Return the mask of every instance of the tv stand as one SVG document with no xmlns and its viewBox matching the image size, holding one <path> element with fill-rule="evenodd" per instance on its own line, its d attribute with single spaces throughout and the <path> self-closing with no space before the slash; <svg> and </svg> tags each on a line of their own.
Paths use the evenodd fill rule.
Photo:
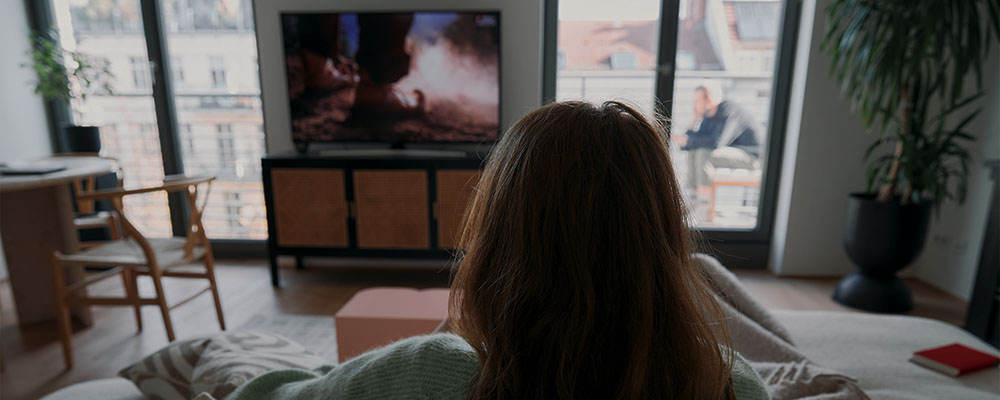
<svg viewBox="0 0 1000 400">
<path fill-rule="evenodd" d="M 371 157 L 373 158 L 380 157 L 417 158 L 417 157 L 434 158 L 467 158 L 468 154 L 463 151 L 448 150 L 426 149 L 388 148 L 390 149 L 325 149 L 318 152 L 318 156 L 329 157 Z"/>
<path fill-rule="evenodd" d="M 457 247 L 466 205 L 479 178 L 484 161 L 479 155 L 453 151 L 414 149 L 355 149 L 309 155 L 291 153 L 268 155 L 262 158 L 262 171 L 268 227 L 268 245 L 272 284 L 277 287 L 280 283 L 277 259 L 279 255 L 294 256 L 299 267 L 302 258 L 311 256 L 361 258 L 447 259 L 452 257 Z"/>
</svg>

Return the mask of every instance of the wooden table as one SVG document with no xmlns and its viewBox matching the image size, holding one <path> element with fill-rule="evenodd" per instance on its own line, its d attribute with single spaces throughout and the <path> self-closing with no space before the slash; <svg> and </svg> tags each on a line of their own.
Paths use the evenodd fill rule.
<svg viewBox="0 0 1000 400">
<path fill-rule="evenodd" d="M 54 157 L 36 160 L 41 162 L 65 165 L 65 170 L 39 175 L 0 175 L 0 231 L 19 323 L 23 325 L 53 320 L 56 314 L 52 275 L 51 259 L 53 251 L 68 253 L 76 252 L 79 245 L 78 232 L 73 225 L 74 213 L 70 188 L 70 183 L 77 179 L 114 172 L 114 161 L 93 157 Z M 88 307 L 73 310 L 73 315 L 86 325 L 90 325 L 91 317 Z M 82 268 L 68 269 L 65 276 L 67 284 L 80 280 L 84 274 Z"/>
</svg>

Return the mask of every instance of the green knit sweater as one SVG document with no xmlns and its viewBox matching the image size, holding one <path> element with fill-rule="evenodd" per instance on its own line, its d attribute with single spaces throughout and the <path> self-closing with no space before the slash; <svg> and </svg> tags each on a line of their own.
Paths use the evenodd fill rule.
<svg viewBox="0 0 1000 400">
<path fill-rule="evenodd" d="M 378 399 L 448 399 L 463 400 L 471 381 L 478 370 L 479 364 L 476 353 L 461 337 L 451 334 L 436 334 L 409 338 L 369 352 L 335 366 L 325 366 L 312 370 L 293 369 L 272 371 L 259 376 L 237 389 L 227 400 L 351 399 L 355 400 Z M 733 380 L 736 397 L 741 400 L 765 400 L 769 398 L 760 378 L 743 358 L 737 355 L 733 371 Z"/>
</svg>

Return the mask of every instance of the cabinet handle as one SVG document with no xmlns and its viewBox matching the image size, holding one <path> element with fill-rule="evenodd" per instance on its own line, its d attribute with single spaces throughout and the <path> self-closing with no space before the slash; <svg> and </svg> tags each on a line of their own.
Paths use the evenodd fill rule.
<svg viewBox="0 0 1000 400">
<path fill-rule="evenodd" d="M 438 201 L 437 203 L 436 201 L 432 203 L 432 217 L 434 220 L 438 220 Z"/>
<path fill-rule="evenodd" d="M 349 216 L 350 219 L 357 219 L 357 210 L 356 203 L 354 202 L 348 202 L 348 206 Z"/>
</svg>

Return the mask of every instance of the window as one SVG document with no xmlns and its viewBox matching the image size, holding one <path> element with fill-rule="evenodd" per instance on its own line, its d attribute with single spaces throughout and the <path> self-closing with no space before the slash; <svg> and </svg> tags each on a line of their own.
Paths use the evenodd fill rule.
<svg viewBox="0 0 1000 400">
<path fill-rule="evenodd" d="M 125 171 L 125 185 L 131 187 L 155 185 L 162 181 L 164 173 L 210 174 L 217 177 L 206 206 L 204 224 L 210 239 L 266 239 L 267 231 L 259 159 L 265 153 L 251 0 L 163 0 L 141 4 L 155 4 L 160 10 L 142 8 L 139 0 L 50 0 L 53 26 L 80 51 L 89 55 L 108 59 L 115 74 L 115 96 L 90 95 L 86 101 L 74 100 L 71 105 L 80 117 L 73 122 L 102 127 L 102 154 L 119 159 Z M 183 209 L 171 209 L 165 195 L 144 195 L 125 198 L 126 211 L 143 232 L 152 236 L 172 235 L 171 215 L 180 216 Z M 168 54 L 147 51 L 143 15 L 159 11 L 163 23 L 156 33 L 167 41 Z M 149 61 L 161 60 L 169 56 L 170 70 L 164 72 L 174 91 L 153 99 L 152 88 L 156 84 Z M 166 107 L 153 107 L 160 102 L 173 106 L 177 121 L 174 131 L 160 132 L 157 117 Z M 176 143 L 176 149 L 160 149 L 160 143 Z M 178 154 L 173 161 L 164 156 Z"/>
<path fill-rule="evenodd" d="M 164 175 L 154 104 L 151 94 L 152 83 L 138 0 L 117 0 L 106 2 L 84 2 L 64 0 L 53 0 L 52 28 L 58 30 L 62 44 L 86 55 L 107 60 L 111 71 L 116 72 L 110 83 L 115 90 L 114 95 L 90 94 L 86 100 L 76 99 L 71 100 L 73 124 L 100 126 L 102 144 L 101 155 L 116 158 L 125 172 L 123 178 L 125 187 L 129 189 L 160 184 Z M 123 201 L 124 208 L 134 225 L 146 235 L 153 237 L 171 236 L 170 211 L 165 194 L 157 193 L 125 197 Z"/>
<path fill-rule="evenodd" d="M 238 192 L 227 192 L 225 195 L 226 225 L 231 229 L 238 229 L 241 227 L 240 218 L 240 196 Z"/>
<path fill-rule="evenodd" d="M 232 165 L 235 161 L 235 142 L 232 133 L 232 126 L 227 124 L 225 125 L 216 125 L 218 150 L 219 168 L 221 172 L 231 168 Z"/>
<path fill-rule="evenodd" d="M 758 200 L 748 201 L 748 196 L 759 196 L 766 159 L 766 147 L 772 100 L 770 95 L 774 80 L 774 68 L 764 61 L 777 53 L 777 29 L 781 25 L 780 10 L 781 3 L 777 1 L 712 1 L 698 2 L 685 0 L 691 12 L 678 18 L 676 65 L 680 68 L 674 76 L 671 117 L 675 142 L 674 160 L 678 176 L 692 201 L 691 214 L 698 226 L 706 228 L 754 229 L 758 224 Z M 736 123 L 743 124 L 740 137 L 721 137 L 721 127 Z M 707 143 L 695 139 L 713 136 L 724 143 Z M 721 124 L 705 125 L 700 123 L 707 118 L 721 119 Z M 724 36 L 730 40 L 713 40 Z"/>
<path fill-rule="evenodd" d="M 697 65 L 694 55 L 689 52 L 683 51 L 677 51 L 677 57 L 676 64 L 678 70 L 694 70 Z"/>
<path fill-rule="evenodd" d="M 777 167 L 767 159 L 783 137 L 784 124 L 772 124 L 772 117 L 784 118 L 791 71 L 790 55 L 795 43 L 778 41 L 783 34 L 793 36 L 799 2 L 778 0 L 628 0 L 620 3 L 597 0 L 546 0 L 546 10 L 558 8 L 557 18 L 548 17 L 546 24 L 557 24 L 557 38 L 546 37 L 546 50 L 557 67 L 547 70 L 546 82 L 556 81 L 546 86 L 542 98 L 581 99 L 599 103 L 608 100 L 625 100 L 645 112 L 666 114 L 671 132 L 671 157 L 680 183 L 684 186 L 694 227 L 705 232 L 708 239 L 736 244 L 730 252 L 735 254 L 739 245 L 751 245 L 755 254 L 766 254 L 776 190 Z M 719 128 L 731 123 L 742 126 L 725 132 L 741 132 L 724 137 Z M 718 123 L 704 124 L 709 118 Z M 671 60 L 657 65 L 658 60 Z M 712 245 L 721 249 L 720 242 Z"/>
<path fill-rule="evenodd" d="M 179 86 L 184 84 L 185 80 L 184 66 L 180 57 L 172 57 L 171 60 L 170 66 L 172 74 L 173 83 Z"/>
<path fill-rule="evenodd" d="M 256 45 L 250 0 L 162 0 L 161 4 L 167 44 L 172 57 L 185 60 L 186 81 L 183 92 L 174 91 L 173 98 L 177 108 L 177 121 L 192 128 L 181 130 L 182 156 L 185 171 L 194 174 L 210 174 L 216 177 L 205 212 L 206 233 L 212 238 L 239 239 L 266 239 L 267 233 L 260 162 L 265 150 Z"/>
<path fill-rule="evenodd" d="M 214 88 L 226 88 L 227 84 L 226 71 L 223 58 L 216 56 L 210 56 L 210 70 L 212 86 Z"/>
<path fill-rule="evenodd" d="M 658 43 L 660 4 L 659 0 L 625 0 L 617 2 L 597 0 L 559 0 L 558 4 L 557 49 L 559 67 L 556 75 L 555 96 L 556 100 L 584 100 L 599 102 L 611 99 L 623 100 L 650 114 L 654 111 L 655 66 Z"/>
<path fill-rule="evenodd" d="M 741 41 L 761 41 L 776 42 L 778 33 L 781 5 L 778 1 L 735 1 L 728 4 L 732 11 L 732 19 L 734 19 L 736 30 L 736 37 Z"/>
<path fill-rule="evenodd" d="M 148 61 L 145 57 L 130 57 L 131 70 L 133 81 L 133 88 L 142 91 L 151 91 L 151 80 Z"/>
<path fill-rule="evenodd" d="M 638 68 L 637 54 L 630 52 L 614 52 L 609 57 L 609 62 L 612 70 L 630 70 Z"/>
<path fill-rule="evenodd" d="M 195 147 L 194 141 L 194 137 L 192 133 L 193 129 L 191 124 L 186 124 L 181 124 L 181 134 L 184 139 L 184 150 L 186 153 L 190 153 L 194 151 Z"/>
</svg>

